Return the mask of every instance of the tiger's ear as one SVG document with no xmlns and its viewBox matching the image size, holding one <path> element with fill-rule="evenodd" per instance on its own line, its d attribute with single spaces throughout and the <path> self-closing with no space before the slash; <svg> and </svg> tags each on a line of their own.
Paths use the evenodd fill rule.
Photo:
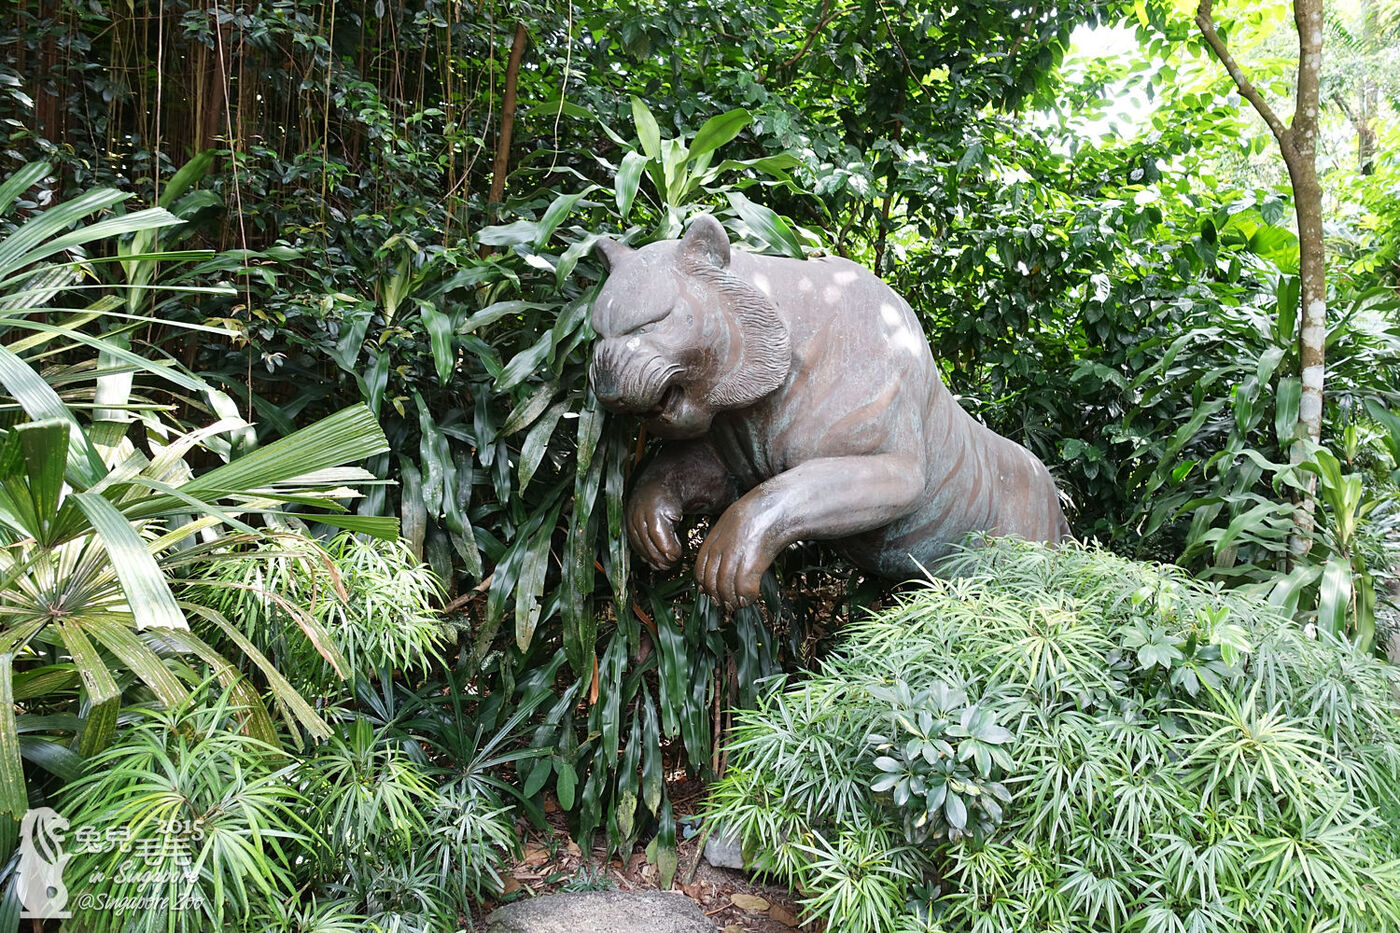
<svg viewBox="0 0 1400 933">
<path fill-rule="evenodd" d="M 694 261 L 703 262 L 718 268 L 725 268 L 730 264 L 731 252 L 727 231 L 714 216 L 706 213 L 698 215 L 693 221 L 681 241 L 681 254 Z"/>
<path fill-rule="evenodd" d="M 635 251 L 630 247 L 620 242 L 604 237 L 600 237 L 594 243 L 592 249 L 594 256 L 600 259 L 608 271 L 613 271 Z"/>
</svg>

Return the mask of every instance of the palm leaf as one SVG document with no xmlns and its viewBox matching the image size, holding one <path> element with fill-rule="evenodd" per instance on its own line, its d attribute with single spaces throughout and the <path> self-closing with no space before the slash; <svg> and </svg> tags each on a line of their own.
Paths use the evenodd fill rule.
<svg viewBox="0 0 1400 933">
<path fill-rule="evenodd" d="M 15 721 L 15 705 L 13 691 L 13 653 L 0 653 L 0 812 L 7 812 L 17 820 L 22 818 L 28 807 L 26 788 Z"/>
<path fill-rule="evenodd" d="M 126 596 L 138 629 L 153 627 L 188 629 L 188 624 L 171 594 L 167 578 L 128 518 L 110 502 L 97 493 L 87 492 L 74 494 L 75 502 L 88 518 L 96 534 L 102 541 Z"/>
<path fill-rule="evenodd" d="M 80 676 L 86 695 L 87 712 L 79 741 L 79 752 L 86 758 L 109 746 L 114 735 L 121 696 L 121 691 L 98 652 L 78 624 L 72 621 L 60 619 L 56 623 L 61 638 Z"/>
<path fill-rule="evenodd" d="M 46 381 L 27 364 L 4 346 L 0 346 L 0 381 L 33 421 L 59 419 L 69 424 L 70 443 L 67 455 L 69 480 L 86 489 L 99 480 L 106 471 L 99 456 L 72 413 Z"/>
<path fill-rule="evenodd" d="M 214 624 L 248 656 L 264 675 L 276 701 L 295 718 L 309 734 L 316 738 L 325 739 L 332 735 L 332 730 L 299 693 L 281 674 L 267 657 L 245 636 L 216 611 L 187 603 L 188 610 Z"/>
</svg>

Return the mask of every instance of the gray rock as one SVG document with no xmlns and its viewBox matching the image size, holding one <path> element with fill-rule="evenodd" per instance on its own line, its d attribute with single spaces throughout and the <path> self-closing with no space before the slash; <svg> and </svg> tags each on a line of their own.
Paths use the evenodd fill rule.
<svg viewBox="0 0 1400 933">
<path fill-rule="evenodd" d="M 656 891 L 597 891 L 593 892 L 552 894 L 507 904 L 493 912 L 486 920 L 486 933 L 714 933 L 714 925 L 695 902 L 683 895 Z"/>
<path fill-rule="evenodd" d="M 747 868 L 739 838 L 731 829 L 720 824 L 716 824 L 707 839 L 704 850 L 704 858 L 712 867 L 740 870 Z"/>
</svg>

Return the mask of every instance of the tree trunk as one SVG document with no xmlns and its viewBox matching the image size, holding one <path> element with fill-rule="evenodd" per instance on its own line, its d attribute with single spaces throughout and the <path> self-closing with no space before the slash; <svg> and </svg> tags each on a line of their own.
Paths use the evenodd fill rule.
<svg viewBox="0 0 1400 933">
<path fill-rule="evenodd" d="M 218 138 L 226 128 L 226 93 L 228 78 L 226 55 L 224 51 L 225 29 L 219 18 L 217 0 L 210 7 L 208 13 L 213 25 L 214 48 L 206 51 L 205 84 L 200 100 L 201 113 L 199 137 L 197 152 L 217 147 Z M 234 143 L 228 140 L 229 147 Z"/>
<path fill-rule="evenodd" d="M 1280 141 L 1292 184 L 1299 236 L 1301 293 L 1300 360 L 1302 391 L 1298 420 L 1300 431 L 1314 444 L 1320 443 L 1325 371 L 1326 315 L 1327 302 L 1322 211 L 1322 192 L 1316 169 L 1320 96 L 1320 77 L 1323 36 L 1323 0 L 1294 0 L 1295 23 L 1299 39 L 1299 63 L 1294 119 L 1286 139 Z M 1309 473 L 1308 489 L 1297 515 L 1296 530 L 1290 541 L 1290 554 L 1299 558 L 1311 548 L 1314 525 L 1314 477 Z M 1295 465 L 1303 459 L 1304 445 L 1294 444 L 1290 458 Z"/>
<path fill-rule="evenodd" d="M 1290 461 L 1297 465 L 1307 454 L 1307 445 L 1295 443 L 1304 436 L 1315 445 L 1320 439 L 1325 369 L 1326 313 L 1326 284 L 1322 213 L 1322 192 L 1316 170 L 1316 157 L 1320 100 L 1320 71 L 1323 40 L 1323 0 L 1294 0 L 1295 25 L 1300 46 L 1295 109 L 1290 127 L 1282 123 L 1234 59 L 1212 20 L 1212 0 L 1200 0 L 1196 20 L 1202 35 L 1243 96 L 1263 118 L 1278 143 L 1290 176 L 1299 236 L 1301 293 L 1298 335 L 1302 392 Z M 1314 477 L 1308 473 L 1307 489 L 1296 514 L 1294 534 L 1290 537 L 1290 554 L 1295 558 L 1305 555 L 1311 547 L 1314 527 Z"/>
<path fill-rule="evenodd" d="M 517 100 L 518 75 L 528 36 L 528 32 L 522 21 L 518 22 L 514 35 L 504 84 L 502 110 L 487 205 L 486 224 L 494 223 L 499 205 L 504 199 L 505 183 L 509 170 L 509 158 Z M 483 257 L 490 255 L 494 250 L 489 245 L 480 245 L 478 254 Z"/>
<path fill-rule="evenodd" d="M 503 201 L 506 177 L 508 173 L 510 148 L 517 103 L 517 91 L 518 75 L 528 36 L 528 31 L 522 22 L 517 24 L 512 44 L 505 80 L 500 126 L 493 168 L 492 181 L 488 199 L 490 204 L 495 205 Z"/>
<path fill-rule="evenodd" d="M 41 68 L 34 109 L 37 134 L 59 147 L 65 142 L 66 68 L 60 69 L 60 55 L 57 35 L 59 18 L 62 11 L 57 0 L 41 0 L 38 9 L 38 19 L 45 29 L 40 52 Z"/>
</svg>

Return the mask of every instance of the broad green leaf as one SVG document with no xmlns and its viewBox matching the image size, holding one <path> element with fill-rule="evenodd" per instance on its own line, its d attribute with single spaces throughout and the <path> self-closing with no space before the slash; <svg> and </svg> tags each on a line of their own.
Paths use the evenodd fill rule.
<svg viewBox="0 0 1400 933">
<path fill-rule="evenodd" d="M 582 191 L 558 196 L 540 219 L 534 242 L 535 249 L 542 249 L 558 227 L 579 202 L 587 195 L 596 189 L 597 185 L 589 185 Z"/>
<path fill-rule="evenodd" d="M 595 550 L 593 511 L 601 481 L 603 460 L 595 455 L 604 424 L 603 413 L 595 396 L 588 390 L 578 422 L 576 448 L 576 472 L 572 502 L 572 515 L 564 550 L 563 569 L 563 589 L 560 606 L 564 645 L 569 664 L 578 677 L 591 676 L 595 660 L 598 623 L 591 599 L 595 586 L 594 554 Z"/>
<path fill-rule="evenodd" d="M 523 652 L 528 649 L 541 616 L 543 608 L 545 578 L 548 570 L 552 539 L 561 505 L 557 502 L 554 507 L 545 513 L 537 531 L 528 538 L 528 543 L 520 558 L 518 581 L 515 590 L 515 631 L 517 647 Z"/>
<path fill-rule="evenodd" d="M 13 690 L 13 653 L 0 653 L 0 813 L 9 813 L 16 820 L 21 819 L 28 808 L 27 794 L 15 717 L 15 700 Z"/>
<path fill-rule="evenodd" d="M 642 798 L 649 811 L 654 815 L 658 813 L 664 790 L 664 758 L 661 746 L 660 727 L 656 706 L 649 691 L 643 697 L 642 738 L 641 756 L 642 760 Z"/>
<path fill-rule="evenodd" d="M 670 800 L 664 800 L 658 819 L 656 862 L 661 890 L 670 890 L 679 864 L 679 860 L 676 839 L 675 821 Z"/>
<path fill-rule="evenodd" d="M 16 171 L 0 184 L 0 216 L 5 216 L 17 198 L 44 178 L 51 170 L 51 166 L 43 162 L 33 162 L 25 165 Z"/>
<path fill-rule="evenodd" d="M 984 161 L 984 144 L 979 140 L 973 140 L 967 146 L 957 163 L 957 171 L 960 175 L 975 166 L 981 165 Z"/>
<path fill-rule="evenodd" d="M 768 208 L 753 202 L 739 192 L 728 192 L 730 204 L 752 231 L 772 248 L 779 250 L 789 257 L 800 259 L 805 258 L 805 253 L 800 242 L 791 228 L 783 218 Z"/>
<path fill-rule="evenodd" d="M 497 390 L 504 392 L 523 382 L 536 372 L 550 355 L 552 348 L 551 334 L 545 332 L 531 347 L 516 354 L 505 367 L 496 383 Z"/>
<path fill-rule="evenodd" d="M 439 384 L 446 387 L 450 382 L 455 365 L 455 354 L 452 340 L 453 336 L 451 318 L 427 302 L 419 302 L 420 313 L 430 340 L 430 347 Z"/>
<path fill-rule="evenodd" d="M 400 535 L 399 519 L 392 516 L 382 516 L 347 514 L 316 513 L 318 514 L 303 516 L 319 524 L 359 534 L 366 534 L 385 541 L 393 541 L 398 539 Z"/>
<path fill-rule="evenodd" d="M 457 332 L 462 335 L 470 333 L 477 328 L 493 323 L 509 315 L 522 313 L 529 310 L 551 310 L 551 305 L 520 300 L 509 300 L 495 303 L 473 314 L 458 328 Z"/>
<path fill-rule="evenodd" d="M 499 429 L 496 437 L 507 437 L 529 426 L 547 409 L 558 390 L 558 383 L 550 382 L 537 388 L 516 404 Z"/>
<path fill-rule="evenodd" d="M 203 497 L 243 493 L 289 480 L 302 475 L 360 460 L 388 450 L 389 446 L 376 418 L 365 405 L 354 405 L 225 465 L 200 475 L 182 487 L 187 494 Z"/>
<path fill-rule="evenodd" d="M 70 620 L 59 619 L 55 625 L 81 679 L 86 695 L 86 713 L 79 743 L 79 751 L 86 759 L 106 748 L 111 742 L 114 735 L 120 703 L 121 691 L 96 650 L 79 625 Z"/>
<path fill-rule="evenodd" d="M 615 196 L 620 221 L 625 223 L 638 190 L 641 176 L 648 162 L 648 158 L 642 154 L 635 151 L 629 151 L 624 155 L 615 180 Z"/>
<path fill-rule="evenodd" d="M 538 226 L 536 222 L 527 220 L 518 220 L 509 224 L 486 227 L 477 232 L 476 239 L 480 244 L 499 246 L 516 246 L 533 243 L 538 238 Z"/>
<path fill-rule="evenodd" d="M 212 166 L 215 156 L 215 150 L 209 149 L 200 152 L 189 159 L 162 188 L 157 202 L 157 206 L 169 209 L 194 185 L 200 181 Z"/>
<path fill-rule="evenodd" d="M 56 253 L 102 239 L 154 228 L 176 225 L 184 222 L 162 208 L 150 208 L 130 214 L 119 215 L 85 226 L 42 243 L 30 241 L 35 237 L 46 237 L 74 223 L 95 210 L 118 203 L 130 196 L 122 193 L 97 191 L 46 210 L 29 221 L 16 232 L 0 241 L 0 278 L 7 277 L 23 267 L 47 258 Z"/>
<path fill-rule="evenodd" d="M 58 419 L 33 424 L 20 425 L 0 438 L 0 525 L 8 528 L 12 540 L 34 539 L 41 545 L 52 546 L 60 541 L 61 530 L 55 527 L 66 464 L 68 425 Z M 10 581 L 6 578 L 0 585 L 8 585 Z"/>
<path fill-rule="evenodd" d="M 1333 555 L 1327 562 L 1322 573 L 1318 600 L 1318 627 L 1339 638 L 1346 630 L 1346 621 L 1351 607 L 1353 588 L 1352 569 L 1348 560 L 1340 555 Z"/>
<path fill-rule="evenodd" d="M 558 776 L 556 782 L 556 796 L 561 809 L 567 812 L 572 810 L 574 806 L 577 783 L 577 772 L 572 764 L 564 758 L 555 758 L 554 767 Z"/>
<path fill-rule="evenodd" d="M 1300 281 L 1297 275 L 1281 275 L 1278 280 L 1275 291 L 1278 341 L 1283 344 L 1290 344 L 1295 338 L 1300 308 Z"/>
<path fill-rule="evenodd" d="M 104 547 L 118 578 L 138 629 L 157 627 L 183 629 L 189 627 L 171 592 L 167 578 L 131 522 L 110 502 L 99 494 L 84 492 L 73 495 L 77 506 L 87 517 Z"/>
<path fill-rule="evenodd" d="M 656 159 L 661 154 L 661 142 L 659 126 L 655 118 L 644 102 L 639 98 L 633 95 L 631 102 L 633 117 L 640 142 L 644 151 L 649 158 Z"/>
<path fill-rule="evenodd" d="M 519 491 L 523 495 L 540 464 L 547 450 L 555 429 L 567 406 L 567 401 L 562 400 L 553 406 L 531 429 L 521 447 L 518 469 Z"/>
<path fill-rule="evenodd" d="M 736 137 L 751 120 L 751 114 L 746 110 L 741 108 L 710 118 L 696 134 L 689 147 L 691 157 L 696 158 L 711 153 Z"/>
<path fill-rule="evenodd" d="M 661 165 L 663 182 L 661 189 L 666 203 L 675 208 L 683 207 L 684 192 L 689 188 L 689 174 L 687 170 L 689 152 L 680 139 L 667 139 L 662 146 Z"/>
<path fill-rule="evenodd" d="M 32 500 L 37 527 L 46 531 L 52 524 L 57 514 L 63 486 L 68 444 L 68 425 L 61 420 L 47 420 L 42 422 L 19 425 L 14 430 L 24 456 L 29 490 Z"/>
<path fill-rule="evenodd" d="M 633 621 L 628 634 L 634 646 L 637 638 L 635 618 L 630 612 L 629 581 L 630 554 L 628 537 L 624 527 L 625 508 L 624 491 L 626 477 L 624 472 L 630 452 L 631 434 L 615 426 L 608 441 L 604 471 L 604 489 L 607 514 L 609 564 L 609 581 L 612 587 L 615 612 L 619 619 L 629 618 Z"/>
<path fill-rule="evenodd" d="M 1301 380 L 1297 377 L 1289 376 L 1280 379 L 1275 397 L 1275 431 L 1280 447 L 1286 450 L 1294 440 L 1297 434 L 1299 404 L 1301 396 Z"/>
<path fill-rule="evenodd" d="M 0 279 L 4 279 L 23 267 L 34 264 L 63 249 L 64 245 L 53 246 L 51 239 L 95 212 L 127 200 L 131 195 L 111 189 L 96 189 L 31 216 L 16 229 L 0 240 Z M 72 240 L 68 245 L 77 245 L 85 240 Z"/>
<path fill-rule="evenodd" d="M 69 427 L 68 467 L 70 480 L 83 489 L 97 482 L 106 471 L 99 456 L 69 409 L 43 378 L 4 346 L 0 346 L 0 381 L 33 421 L 56 419 L 66 422 Z"/>
<path fill-rule="evenodd" d="M 423 548 L 427 527 L 427 512 L 423 498 L 421 473 L 413 459 L 409 456 L 399 455 L 401 489 L 400 508 L 403 539 L 418 559 L 423 559 Z"/>
<path fill-rule="evenodd" d="M 48 771 L 65 782 L 77 781 L 84 774 L 84 759 L 79 754 L 57 740 L 48 737 L 33 735 L 19 735 L 19 747 L 21 756 L 26 760 Z"/>
</svg>

